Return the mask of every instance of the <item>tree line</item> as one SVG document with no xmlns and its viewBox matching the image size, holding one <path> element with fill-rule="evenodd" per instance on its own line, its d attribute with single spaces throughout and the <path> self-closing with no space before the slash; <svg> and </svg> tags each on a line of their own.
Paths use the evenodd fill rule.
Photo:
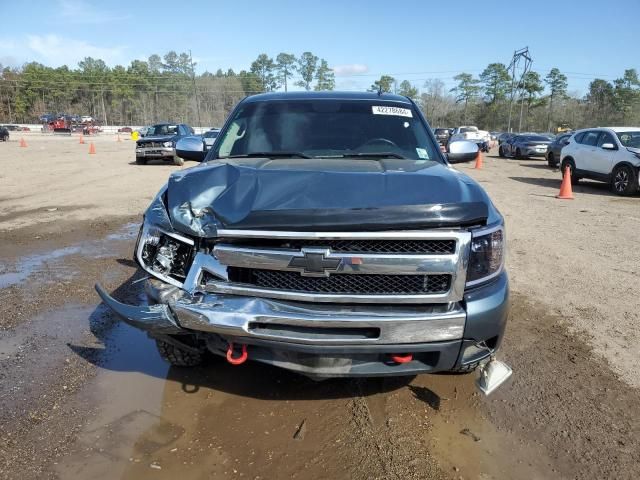
<svg viewBox="0 0 640 480">
<path fill-rule="evenodd" d="M 232 69 L 196 74 L 195 65 L 189 54 L 170 51 L 162 56 L 155 54 L 144 60 L 135 60 L 127 67 L 119 65 L 110 68 L 103 60 L 87 57 L 74 68 L 66 66 L 54 68 L 35 62 L 26 63 L 20 68 L 0 67 L 0 122 L 33 123 L 43 113 L 89 114 L 106 124 L 137 125 L 163 121 L 180 121 L 196 125 L 220 126 L 234 105 L 245 96 L 263 92 L 286 91 L 293 87 L 318 91 L 335 89 L 335 76 L 327 61 L 308 51 L 298 55 L 283 52 L 273 57 L 262 52 L 247 69 L 236 72 Z M 412 98 L 422 109 L 432 126 L 453 126 L 472 124 L 488 130 L 506 130 L 510 123 L 513 131 L 550 131 L 561 125 L 577 128 L 611 124 L 640 124 L 640 81 L 635 69 L 625 70 L 622 76 L 612 82 L 597 78 L 593 79 L 586 94 L 581 96 L 568 92 L 568 77 L 555 67 L 545 74 L 532 71 L 515 80 L 503 63 L 490 63 L 477 77 L 465 71 L 453 77 L 455 85 L 449 89 L 441 78 L 429 79 L 419 86 L 406 79 L 401 81 L 390 75 L 383 75 L 372 83 L 369 90 L 396 93 Z"/>
<path fill-rule="evenodd" d="M 621 77 L 612 82 L 597 78 L 592 80 L 585 95 L 581 96 L 568 91 L 568 78 L 557 68 L 552 68 L 545 76 L 535 71 L 530 71 L 515 80 L 503 63 L 490 63 L 477 77 L 464 72 L 454 76 L 455 87 L 447 89 L 442 79 L 428 79 L 420 90 L 407 80 L 400 82 L 390 76 L 383 76 L 372 84 L 370 89 L 396 93 L 412 98 L 419 104 L 432 126 L 452 127 L 462 125 L 476 125 L 486 130 L 506 131 L 510 123 L 512 131 L 552 131 L 561 125 L 576 129 L 599 125 L 640 125 L 640 80 L 636 69 L 626 69 Z"/>
</svg>

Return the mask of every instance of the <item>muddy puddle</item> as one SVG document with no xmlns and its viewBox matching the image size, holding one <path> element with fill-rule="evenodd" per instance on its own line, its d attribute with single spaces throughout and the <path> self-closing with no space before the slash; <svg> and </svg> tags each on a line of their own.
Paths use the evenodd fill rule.
<svg viewBox="0 0 640 480">
<path fill-rule="evenodd" d="M 68 278 L 73 272 L 64 265 L 65 259 L 76 254 L 92 258 L 107 258 L 113 256 L 114 252 L 113 242 L 129 242 L 136 237 L 139 225 L 131 223 L 124 226 L 118 231 L 108 235 L 104 238 L 70 245 L 48 251 L 36 253 L 20 257 L 15 260 L 0 259 L 0 289 L 20 284 L 31 276 L 39 273 L 46 269 L 50 271 L 56 271 L 53 276 L 54 281 Z"/>
</svg>

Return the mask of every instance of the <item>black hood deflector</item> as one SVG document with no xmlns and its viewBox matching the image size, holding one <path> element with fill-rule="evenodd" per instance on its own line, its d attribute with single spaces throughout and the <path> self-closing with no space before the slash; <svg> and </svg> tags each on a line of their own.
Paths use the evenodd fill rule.
<svg viewBox="0 0 640 480">
<path fill-rule="evenodd" d="M 490 202 L 482 189 L 465 175 L 435 162 L 398 160 L 390 161 L 276 160 L 251 160 L 225 163 L 214 162 L 174 173 L 169 179 L 166 200 L 172 224 L 177 231 L 200 237 L 214 237 L 220 228 L 237 229 L 319 231 L 353 231 L 452 227 L 485 224 L 489 213 Z"/>
</svg>

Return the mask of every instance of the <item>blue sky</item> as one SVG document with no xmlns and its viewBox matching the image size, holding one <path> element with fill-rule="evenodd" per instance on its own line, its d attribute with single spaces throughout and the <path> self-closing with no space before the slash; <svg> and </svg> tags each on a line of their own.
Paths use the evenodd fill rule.
<svg viewBox="0 0 640 480">
<path fill-rule="evenodd" d="M 544 74 L 555 65 L 569 77 L 569 90 L 583 94 L 594 77 L 612 80 L 621 76 L 626 68 L 640 69 L 640 0 L 562 2 L 541 0 L 535 2 L 485 1 L 432 2 L 426 1 L 383 2 L 375 0 L 267 1 L 207 1 L 197 2 L 155 1 L 119 2 L 79 0 L 52 0 L 47 2 L 19 1 L 2 2 L 3 22 L 0 31 L 0 63 L 13 66 L 34 60 L 52 66 L 64 64 L 75 67 L 84 56 L 102 57 L 109 65 L 127 64 L 134 59 L 145 59 L 153 53 L 192 51 L 198 72 L 232 68 L 237 71 L 246 69 L 262 51 L 274 57 L 280 52 L 299 54 L 306 50 L 326 59 L 336 72 L 337 88 L 351 90 L 364 89 L 382 74 L 391 74 L 399 80 L 408 79 L 420 88 L 427 78 L 442 78 L 450 88 L 455 74 L 464 71 L 477 75 L 491 62 L 509 63 L 514 50 L 528 45 L 534 61 L 533 69 Z"/>
</svg>

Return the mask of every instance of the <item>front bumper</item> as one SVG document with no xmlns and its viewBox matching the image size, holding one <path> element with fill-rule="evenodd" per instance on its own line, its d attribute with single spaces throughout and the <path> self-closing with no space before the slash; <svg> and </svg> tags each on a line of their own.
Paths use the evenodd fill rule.
<svg viewBox="0 0 640 480">
<path fill-rule="evenodd" d="M 154 279 L 146 281 L 146 291 L 153 305 L 133 306 L 122 304 L 111 297 L 97 284 L 96 289 L 105 304 L 131 325 L 147 331 L 151 336 L 194 334 L 214 353 L 224 355 L 228 343 L 249 345 L 249 358 L 317 377 L 403 375 L 452 370 L 489 356 L 489 350 L 474 347 L 479 342 L 485 341 L 493 349 L 498 347 L 503 334 L 508 313 L 508 280 L 505 272 L 490 283 L 468 291 L 460 303 L 406 306 L 311 304 L 232 295 L 197 294 L 192 296 L 178 288 Z M 413 353 L 412 362 L 401 364 L 389 361 L 390 354 Z"/>
<path fill-rule="evenodd" d="M 155 158 L 172 158 L 175 156 L 176 152 L 174 147 L 140 147 L 136 146 L 136 157 Z"/>
</svg>

